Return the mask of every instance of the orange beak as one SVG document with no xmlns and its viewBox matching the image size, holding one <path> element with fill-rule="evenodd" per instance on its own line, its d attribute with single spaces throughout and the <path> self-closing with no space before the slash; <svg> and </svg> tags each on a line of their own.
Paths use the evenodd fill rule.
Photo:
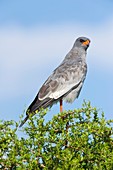
<svg viewBox="0 0 113 170">
<path fill-rule="evenodd" d="M 89 45 L 91 43 L 89 42 L 91 41 L 87 40 L 81 44 L 85 45 Z"/>
</svg>

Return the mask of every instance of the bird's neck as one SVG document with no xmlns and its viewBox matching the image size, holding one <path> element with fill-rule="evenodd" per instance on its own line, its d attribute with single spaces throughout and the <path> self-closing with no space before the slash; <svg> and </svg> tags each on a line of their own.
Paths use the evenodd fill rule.
<svg viewBox="0 0 113 170">
<path fill-rule="evenodd" d="M 86 56 L 87 52 L 83 49 L 85 48 L 74 47 L 76 48 L 73 48 L 73 52 L 74 50 L 77 54 L 79 59 L 80 58 L 83 60 L 81 61 L 86 61 Z"/>
</svg>

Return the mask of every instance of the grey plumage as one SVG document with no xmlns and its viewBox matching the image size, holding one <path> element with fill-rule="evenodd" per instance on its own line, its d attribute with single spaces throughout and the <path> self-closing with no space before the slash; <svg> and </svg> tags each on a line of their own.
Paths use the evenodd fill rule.
<svg viewBox="0 0 113 170">
<path fill-rule="evenodd" d="M 36 97 L 29 107 L 26 113 L 27 115 L 25 119 L 22 122 L 20 126 L 20 127 L 26 122 L 29 117 L 29 113 L 30 114 L 34 115 L 36 110 L 40 111 L 40 108 L 46 108 L 53 105 L 53 104 L 57 102 L 61 99 L 63 99 L 68 102 L 72 102 L 71 103 L 78 97 L 84 82 L 86 75 L 87 71 L 86 56 L 86 52 L 88 47 L 90 43 L 90 41 L 88 38 L 84 37 L 79 37 L 75 42 L 72 48 L 68 54 L 66 56 L 62 62 L 53 72 L 45 82 L 40 89 Z"/>
</svg>

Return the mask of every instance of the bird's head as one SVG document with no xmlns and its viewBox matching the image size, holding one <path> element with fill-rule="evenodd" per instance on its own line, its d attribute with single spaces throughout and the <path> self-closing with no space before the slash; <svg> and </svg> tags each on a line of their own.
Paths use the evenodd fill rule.
<svg viewBox="0 0 113 170">
<path fill-rule="evenodd" d="M 81 37 L 77 38 L 74 44 L 74 47 L 76 47 L 84 49 L 86 51 L 89 46 L 90 42 L 90 39 L 89 39 L 85 37 Z"/>
</svg>

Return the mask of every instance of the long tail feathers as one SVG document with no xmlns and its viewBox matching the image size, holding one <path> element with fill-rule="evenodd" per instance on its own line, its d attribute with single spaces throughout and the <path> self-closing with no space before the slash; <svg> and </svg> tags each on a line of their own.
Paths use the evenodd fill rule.
<svg viewBox="0 0 113 170">
<path fill-rule="evenodd" d="M 30 114 L 31 116 L 31 113 L 33 117 L 36 113 L 35 112 L 36 110 L 40 110 L 41 107 L 45 109 L 46 108 L 49 106 L 51 106 L 54 101 L 54 99 L 48 98 L 42 101 L 40 101 L 36 99 L 33 101 L 26 112 L 27 114 L 25 118 L 21 123 L 19 127 L 22 127 L 24 123 L 28 120 Z"/>
<path fill-rule="evenodd" d="M 27 115 L 24 120 L 23 120 L 19 126 L 19 128 L 23 126 L 26 121 L 28 120 L 29 116 Z"/>
</svg>

